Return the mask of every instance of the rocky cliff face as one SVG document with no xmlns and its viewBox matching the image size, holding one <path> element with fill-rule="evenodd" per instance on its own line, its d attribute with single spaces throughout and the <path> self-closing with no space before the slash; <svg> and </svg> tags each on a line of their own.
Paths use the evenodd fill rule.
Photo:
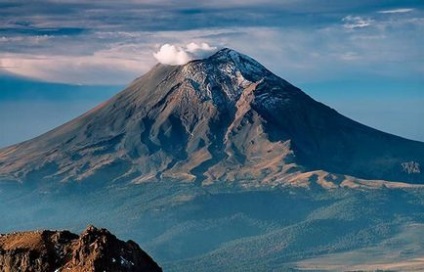
<svg viewBox="0 0 424 272">
<path fill-rule="evenodd" d="M 110 271 L 111 272 L 148 272 L 163 271 L 134 241 L 123 242 L 119 240 L 107 230 L 90 226 L 79 236 L 68 231 L 41 231 L 14 233 L 0 236 L 0 272 L 30 271 L 33 272 L 57 272 L 61 271 L 84 272 Z"/>
</svg>

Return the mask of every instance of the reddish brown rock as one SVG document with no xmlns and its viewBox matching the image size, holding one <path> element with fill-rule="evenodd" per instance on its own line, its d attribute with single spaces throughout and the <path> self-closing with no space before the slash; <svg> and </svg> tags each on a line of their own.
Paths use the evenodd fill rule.
<svg viewBox="0 0 424 272">
<path fill-rule="evenodd" d="M 147 253 L 146 253 L 133 241 L 124 242 L 119 240 L 106 229 L 98 229 L 92 226 L 90 226 L 79 236 L 68 231 L 40 231 L 13 233 L 0 236 L 0 272 L 26 271 L 31 272 L 51 272 L 55 271 L 86 272 L 106 271 L 121 272 L 130 272 L 163 271 Z"/>
</svg>

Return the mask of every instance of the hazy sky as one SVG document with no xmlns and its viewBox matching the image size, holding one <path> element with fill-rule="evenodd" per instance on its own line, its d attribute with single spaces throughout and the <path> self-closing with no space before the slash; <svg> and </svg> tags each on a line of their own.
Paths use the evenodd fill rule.
<svg viewBox="0 0 424 272">
<path fill-rule="evenodd" d="M 34 136 L 79 114 L 118 91 L 136 77 L 146 72 L 156 62 L 152 53 L 165 43 L 184 45 L 191 42 L 206 42 L 213 45 L 230 47 L 253 57 L 275 73 L 299 87 L 316 99 L 329 105 L 347 116 L 382 130 L 424 142 L 424 1 L 366 0 L 290 0 L 260 1 L 251 0 L 185 1 L 136 0 L 114 1 L 42 0 L 38 1 L 0 0 L 0 147 Z M 79 87 L 76 92 L 69 86 L 36 82 L 27 79 L 76 85 L 102 85 L 97 87 Z"/>
</svg>

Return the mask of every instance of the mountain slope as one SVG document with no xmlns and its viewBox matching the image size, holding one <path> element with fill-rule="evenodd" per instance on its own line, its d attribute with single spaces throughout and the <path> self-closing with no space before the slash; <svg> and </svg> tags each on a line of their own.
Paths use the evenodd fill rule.
<svg viewBox="0 0 424 272">
<path fill-rule="evenodd" d="M 41 184 L 45 181 L 124 182 L 140 183 L 148 181 L 165 180 L 189 181 L 201 184 L 210 184 L 235 181 L 246 186 L 255 186 L 259 184 L 295 184 L 301 175 L 307 182 L 330 182 L 336 186 L 350 179 L 347 175 L 364 179 L 398 181 L 420 183 L 424 181 L 420 167 L 424 164 L 424 143 L 412 141 L 375 130 L 348 119 L 326 106 L 317 102 L 289 83 L 273 74 L 253 59 L 229 49 L 224 49 L 207 59 L 194 61 L 182 66 L 166 66 L 158 64 L 149 72 L 136 80 L 126 89 L 105 103 L 76 119 L 32 140 L 0 150 L 0 180 L 28 182 Z M 325 174 L 320 177 L 313 170 L 323 170 L 339 175 Z"/>
</svg>

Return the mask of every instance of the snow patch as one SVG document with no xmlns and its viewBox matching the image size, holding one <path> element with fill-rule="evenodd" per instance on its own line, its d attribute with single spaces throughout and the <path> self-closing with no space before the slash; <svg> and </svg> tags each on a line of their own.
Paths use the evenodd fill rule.
<svg viewBox="0 0 424 272">
<path fill-rule="evenodd" d="M 122 266 L 127 268 L 131 268 L 129 267 L 134 266 L 134 263 L 126 259 L 122 256 L 120 256 L 121 262 L 120 261 L 121 265 Z"/>
<path fill-rule="evenodd" d="M 198 44 L 193 42 L 183 46 L 184 47 L 170 44 L 165 44 L 160 47 L 159 51 L 153 54 L 156 59 L 161 63 L 167 65 L 183 65 L 193 60 L 205 59 L 209 57 L 218 51 L 218 48 L 210 45 L 206 43 L 202 43 Z"/>
<path fill-rule="evenodd" d="M 420 174 L 421 172 L 420 168 L 420 164 L 418 162 L 412 161 L 408 161 L 410 162 L 403 162 L 401 165 L 403 169 L 403 171 L 409 174 Z"/>
</svg>

